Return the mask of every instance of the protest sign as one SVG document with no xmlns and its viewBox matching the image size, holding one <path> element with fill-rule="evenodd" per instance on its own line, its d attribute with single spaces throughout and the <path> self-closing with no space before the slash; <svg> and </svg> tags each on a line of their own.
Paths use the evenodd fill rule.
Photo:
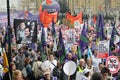
<svg viewBox="0 0 120 80">
<path fill-rule="evenodd" d="M 63 72 L 64 70 L 65 74 L 69 76 L 74 74 L 76 70 L 77 66 L 76 66 L 75 62 L 71 61 L 69 61 L 65 63 L 63 67 Z"/>
<path fill-rule="evenodd" d="M 16 43 L 19 44 L 20 44 L 23 43 L 21 44 L 26 43 L 35 43 L 37 40 L 37 21 L 33 20 L 17 19 L 14 19 L 14 27 L 16 39 Z"/>
<path fill-rule="evenodd" d="M 100 58 L 107 58 L 109 54 L 109 41 L 105 40 L 103 41 L 99 41 L 98 48 L 99 55 L 98 53 L 97 57 Z"/>
<path fill-rule="evenodd" d="M 108 67 L 108 69 L 109 69 L 111 74 L 117 73 L 118 72 L 120 68 L 119 65 L 120 65 L 119 60 L 117 56 L 111 56 L 107 58 L 106 63 L 106 67 Z"/>
<path fill-rule="evenodd" d="M 111 38 L 112 31 L 113 27 L 109 26 L 111 27 L 106 27 L 106 32 L 108 33 L 106 33 L 108 38 Z"/>
</svg>

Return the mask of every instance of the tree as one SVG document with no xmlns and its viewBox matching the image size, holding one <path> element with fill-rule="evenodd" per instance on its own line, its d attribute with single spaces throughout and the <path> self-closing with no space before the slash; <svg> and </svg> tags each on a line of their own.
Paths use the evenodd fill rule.
<svg viewBox="0 0 120 80">
<path fill-rule="evenodd" d="M 59 0 L 58 3 L 59 3 L 61 8 L 60 12 L 63 13 L 67 12 L 69 9 L 67 5 L 65 4 L 67 4 L 66 0 Z"/>
</svg>

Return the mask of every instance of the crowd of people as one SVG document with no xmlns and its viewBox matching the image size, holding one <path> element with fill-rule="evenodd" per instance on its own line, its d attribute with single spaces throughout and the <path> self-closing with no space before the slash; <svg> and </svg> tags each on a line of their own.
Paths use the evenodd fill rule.
<svg viewBox="0 0 120 80">
<path fill-rule="evenodd" d="M 24 44 L 16 44 L 15 39 L 13 40 L 11 48 L 12 48 L 12 61 L 9 66 L 11 67 L 12 73 L 12 79 L 15 80 L 69 80 L 93 80 L 120 80 L 120 70 L 115 74 L 113 74 L 112 78 L 109 69 L 105 66 L 105 62 L 104 59 L 101 59 L 96 56 L 99 54 L 97 46 L 95 39 L 96 35 L 96 28 L 93 26 L 89 26 L 89 29 L 87 37 L 88 37 L 89 43 L 87 46 L 87 47 L 81 55 L 81 59 L 80 56 L 78 59 L 78 48 L 79 44 L 78 43 L 80 39 L 80 35 L 82 31 L 82 29 L 77 27 L 78 28 L 69 28 L 69 27 L 62 24 L 62 25 L 58 27 L 58 26 L 55 27 L 56 33 L 56 38 L 57 36 L 56 43 L 58 47 L 59 37 L 59 27 L 61 27 L 61 29 L 63 37 L 63 41 L 65 45 L 66 54 L 62 63 L 60 61 L 59 49 L 54 50 L 54 42 L 55 42 L 52 36 L 52 28 L 51 24 L 47 30 L 47 36 L 45 36 L 45 37 L 47 44 L 42 52 L 41 51 L 38 47 L 39 44 L 35 43 L 34 44 L 34 48 L 30 45 L 34 43 Z M 6 77 L 6 73 L 3 72 L 3 60 L 2 45 L 4 38 L 2 34 L 0 34 L 0 39 L 1 43 L 0 50 L 1 54 L 0 52 L 0 79 L 3 80 L 7 80 Z M 77 65 L 75 73 L 69 76 L 70 75 L 65 74 L 65 72 L 63 69 L 64 64 L 65 64 L 70 61 L 72 61 Z M 114 48 L 111 53 L 116 56 L 120 55 L 119 45 L 116 43 Z M 39 26 L 38 31 L 38 41 L 41 41 L 41 36 L 42 30 Z M 87 57 L 88 47 L 91 51 L 91 55 L 89 58 Z M 4 49 L 6 50 L 6 54 L 9 54 L 7 50 L 8 50 L 8 46 L 7 45 Z M 110 38 L 106 38 L 106 40 L 110 40 Z"/>
</svg>

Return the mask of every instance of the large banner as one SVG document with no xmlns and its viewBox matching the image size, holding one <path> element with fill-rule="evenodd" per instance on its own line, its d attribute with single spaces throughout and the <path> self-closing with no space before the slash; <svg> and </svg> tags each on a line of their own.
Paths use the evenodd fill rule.
<svg viewBox="0 0 120 80">
<path fill-rule="evenodd" d="M 46 27 L 47 28 L 54 18 L 54 20 L 55 24 L 57 22 L 57 18 L 58 12 L 50 13 L 49 13 L 45 11 L 41 13 L 40 14 L 40 20 L 43 24 L 45 28 Z"/>
<path fill-rule="evenodd" d="M 37 21 L 33 20 L 17 19 L 14 19 L 14 27 L 16 39 L 16 43 L 18 44 L 29 43 L 33 43 L 37 41 Z"/>
<path fill-rule="evenodd" d="M 98 49 L 99 55 L 98 53 L 98 58 L 107 58 L 109 55 L 109 41 L 105 40 L 103 41 L 99 41 Z"/>
</svg>

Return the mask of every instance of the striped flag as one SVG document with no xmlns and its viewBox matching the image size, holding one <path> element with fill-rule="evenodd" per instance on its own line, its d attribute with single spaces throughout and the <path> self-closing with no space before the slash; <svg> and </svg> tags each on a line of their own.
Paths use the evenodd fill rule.
<svg viewBox="0 0 120 80">
<path fill-rule="evenodd" d="M 82 32 L 80 38 L 80 44 L 79 42 L 81 53 L 83 53 L 87 46 L 89 41 L 87 35 L 87 29 L 85 25 L 86 24 L 84 24 Z"/>
<path fill-rule="evenodd" d="M 119 35 L 115 27 L 115 23 L 110 24 L 114 27 L 113 28 L 110 41 L 110 51 L 111 51 L 115 48 L 114 45 L 114 41 L 115 35 Z"/>
<path fill-rule="evenodd" d="M 59 40 L 58 45 L 59 53 L 60 63 L 63 63 L 64 57 L 65 59 L 66 52 L 64 44 L 62 37 L 61 27 L 59 30 Z"/>
<path fill-rule="evenodd" d="M 54 39 L 56 37 L 56 33 L 55 29 L 54 18 L 52 21 L 52 33 Z"/>
<path fill-rule="evenodd" d="M 97 32 L 97 39 L 102 40 L 106 39 L 105 38 L 104 31 L 104 16 L 101 14 L 99 14 L 97 20 L 97 24 L 96 28 Z"/>
<path fill-rule="evenodd" d="M 80 46 L 78 46 L 77 49 L 78 56 L 78 60 L 81 59 L 82 59 L 82 55 L 80 50 Z"/>
</svg>

